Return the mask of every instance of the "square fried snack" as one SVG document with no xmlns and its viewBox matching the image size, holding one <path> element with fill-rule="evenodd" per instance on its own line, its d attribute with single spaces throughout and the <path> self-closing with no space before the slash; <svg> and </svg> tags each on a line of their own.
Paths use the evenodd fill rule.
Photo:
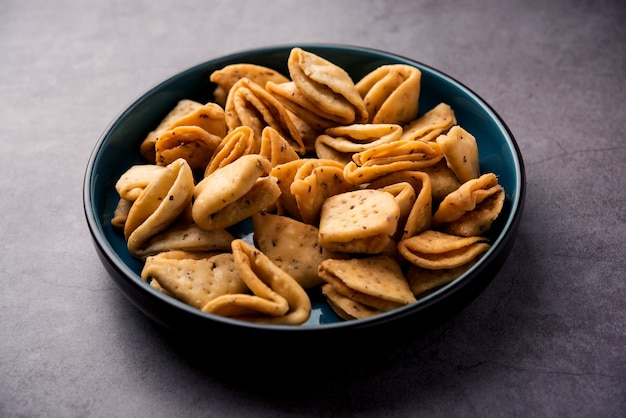
<svg viewBox="0 0 626 418">
<path fill-rule="evenodd" d="M 376 254 L 382 252 L 388 244 L 391 236 L 395 233 L 400 215 L 400 208 L 393 195 L 385 191 L 369 189 L 362 189 L 335 195 L 327 199 L 323 204 L 320 217 L 319 236 L 320 243 L 325 249 L 344 252 Z"/>
<path fill-rule="evenodd" d="M 155 289 L 205 312 L 245 321 L 299 326 L 308 320 L 312 308 L 308 293 L 321 295 L 340 318 L 347 320 L 363 319 L 404 306 L 458 278 L 483 256 L 491 244 L 483 237 L 503 210 L 506 194 L 494 173 L 480 173 L 478 139 L 459 125 L 451 106 L 442 102 L 430 109 L 419 109 L 422 71 L 409 65 L 379 65 L 355 80 L 343 69 L 326 58 L 300 48 L 292 48 L 282 71 L 254 64 L 233 63 L 211 73 L 213 100 L 205 103 L 183 99 L 144 137 L 137 152 L 148 162 L 127 168 L 114 186 L 119 198 L 110 223 L 123 232 L 130 254 L 145 263 L 141 275 Z M 253 243 L 242 241 L 240 227 L 248 233 Z"/>
<path fill-rule="evenodd" d="M 326 250 L 319 244 L 318 237 L 319 231 L 317 227 L 301 222 L 289 217 L 269 213 L 261 212 L 252 216 L 255 245 L 279 267 L 289 274 L 305 289 L 311 289 L 323 283 L 318 274 L 318 266 L 324 259 L 343 256 L 334 252 Z"/>
</svg>

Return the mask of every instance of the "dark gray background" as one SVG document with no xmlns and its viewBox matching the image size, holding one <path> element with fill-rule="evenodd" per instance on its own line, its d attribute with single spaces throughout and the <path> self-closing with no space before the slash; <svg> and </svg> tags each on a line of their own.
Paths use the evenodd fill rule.
<svg viewBox="0 0 626 418">
<path fill-rule="evenodd" d="M 624 111 L 626 68 L 626 7 L 622 1 L 500 1 L 367 1 L 359 0 L 273 1 L 109 0 L 89 2 L 78 0 L 1 0 L 0 5 L 0 210 L 3 216 L 0 261 L 0 415 L 68 417 L 103 416 L 485 416 L 621 416 L 626 410 L 626 217 Z M 370 363 L 351 364 L 337 373 L 315 376 L 294 376 L 287 389 L 272 378 L 267 385 L 246 384 L 245 377 L 227 378 L 200 367 L 122 296 L 98 260 L 84 220 L 81 191 L 85 166 L 97 139 L 117 113 L 151 86 L 183 69 L 221 55 L 255 47 L 301 42 L 343 43 L 385 50 L 427 63 L 461 81 L 489 102 L 513 130 L 525 159 L 528 178 L 526 210 L 512 254 L 500 274 L 470 306 L 444 325 L 394 348 Z M 328 342 L 328 349 L 350 362 L 351 353 Z"/>
</svg>

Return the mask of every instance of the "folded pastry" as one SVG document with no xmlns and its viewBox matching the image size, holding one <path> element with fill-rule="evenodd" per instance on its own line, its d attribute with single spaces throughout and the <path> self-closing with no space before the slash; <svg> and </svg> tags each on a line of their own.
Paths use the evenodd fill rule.
<svg viewBox="0 0 626 418">
<path fill-rule="evenodd" d="M 160 132 L 155 144 L 155 159 L 157 165 L 164 166 L 169 164 L 179 158 L 185 159 L 193 170 L 204 170 L 212 156 L 215 150 L 223 138 L 210 133 L 198 126 L 180 126 Z"/>
<path fill-rule="evenodd" d="M 441 149 L 448 166 L 455 174 L 458 179 L 463 183 L 469 180 L 480 177 L 480 171 L 478 149 L 477 143 L 474 137 L 464 129 L 459 126 L 454 126 L 449 130 L 447 134 L 438 136 L 436 140 Z"/>
<path fill-rule="evenodd" d="M 306 159 L 297 169 L 290 187 L 290 193 L 295 199 L 300 218 L 306 223 L 313 225 L 318 225 L 322 206 L 327 199 L 332 196 L 356 189 L 354 185 L 346 181 L 343 175 L 343 165 L 333 160 L 317 159 Z"/>
<path fill-rule="evenodd" d="M 193 193 L 195 198 L 192 210 L 192 216 L 195 223 L 200 227 L 207 230 L 219 229 L 231 226 L 266 208 L 274 203 L 280 194 L 280 190 L 275 177 L 267 176 L 271 169 L 271 164 L 266 158 L 259 155 L 244 155 L 231 163 L 214 171 L 196 185 Z"/>
<path fill-rule="evenodd" d="M 439 202 L 445 198 L 446 196 L 460 187 L 461 183 L 452 170 L 449 168 L 445 159 L 441 159 L 438 163 L 428 167 L 422 168 L 421 171 L 429 175 L 432 186 L 432 197 L 434 201 Z"/>
<path fill-rule="evenodd" d="M 213 94 L 216 102 L 222 106 L 225 106 L 229 92 L 234 85 L 241 79 L 246 78 L 258 85 L 264 88 L 266 83 L 270 81 L 277 83 L 281 83 L 290 81 L 287 77 L 272 69 L 264 66 L 246 63 L 230 64 L 213 72 L 210 77 L 210 81 L 217 84 Z"/>
<path fill-rule="evenodd" d="M 405 124 L 411 121 L 417 117 L 419 108 L 419 98 L 421 86 L 421 71 L 415 67 L 404 64 L 381 65 L 361 79 L 356 85 L 358 92 L 363 98 L 369 117 L 369 122 L 377 124 L 382 123 Z"/>
<path fill-rule="evenodd" d="M 368 257 L 337 260 L 333 259 L 324 260 L 319 266 L 319 275 L 324 281 L 333 286 L 336 291 L 344 296 L 357 302 L 380 311 L 388 311 L 415 302 L 415 298 L 411 291 L 398 263 L 393 258 L 378 255 Z"/>
<path fill-rule="evenodd" d="M 354 154 L 351 161 L 344 167 L 344 175 L 347 180 L 355 184 L 361 184 L 370 182 L 384 175 L 398 171 L 415 170 L 420 170 L 436 164 L 444 157 L 440 148 L 436 143 L 420 141 L 398 141 L 386 144 L 383 144 L 367 150 Z"/>
<path fill-rule="evenodd" d="M 490 248 L 486 238 L 478 236 L 468 237 L 461 237 L 444 233 L 439 231 L 427 230 L 417 235 L 403 240 L 398 243 L 398 249 L 400 254 L 410 263 L 422 268 L 436 270 L 457 268 L 470 262 Z"/>
<path fill-rule="evenodd" d="M 258 249 L 242 240 L 236 239 L 232 244 L 232 253 L 237 271 L 252 294 L 244 293 L 239 293 L 220 296 L 210 301 L 202 307 L 203 311 L 252 322 L 289 325 L 298 325 L 304 323 L 309 318 L 311 311 L 311 303 L 309 297 L 303 288 L 287 273 L 276 265 Z"/>
<path fill-rule="evenodd" d="M 258 154 L 261 147 L 261 138 L 256 136 L 252 128 L 245 126 L 240 126 L 231 130 L 219 143 L 205 169 L 204 173 L 204 177 L 242 157 L 243 155 Z"/>
<path fill-rule="evenodd" d="M 473 265 L 474 265 L 478 258 L 475 259 L 458 267 L 447 269 L 432 270 L 424 268 L 411 264 L 407 270 L 406 277 L 407 281 L 412 292 L 416 297 L 424 296 L 433 290 L 449 283 L 457 279 Z"/>
<path fill-rule="evenodd" d="M 327 283 L 321 287 L 322 292 L 331 308 L 339 317 L 345 320 L 362 319 L 374 316 L 383 312 L 382 310 L 366 305 L 340 293 L 335 286 Z"/>
<path fill-rule="evenodd" d="M 297 220 L 303 221 L 295 196 L 291 192 L 291 186 L 295 179 L 298 169 L 308 161 L 314 161 L 314 159 L 306 158 L 302 158 L 280 164 L 272 168 L 269 175 L 278 179 L 278 185 L 281 192 L 277 202 L 278 211 L 282 214 L 287 214 Z"/>
<path fill-rule="evenodd" d="M 230 251 L 231 246 L 231 242 L 235 239 L 233 235 L 224 229 L 217 229 L 209 231 L 202 229 L 193 223 L 185 222 L 179 225 L 175 225 L 153 236 L 143 245 L 139 248 L 135 249 L 135 255 L 141 257 L 145 257 L 168 251 L 207 252 L 219 252 Z"/>
<path fill-rule="evenodd" d="M 153 179 L 159 176 L 165 169 L 165 167 L 152 164 L 133 165 L 125 172 L 121 176 L 116 183 L 115 187 L 121 199 L 132 201 L 136 200 L 141 193 Z"/>
<path fill-rule="evenodd" d="M 363 100 L 352 79 L 345 70 L 331 62 L 313 53 L 297 48 L 293 48 L 290 53 L 287 64 L 291 78 L 297 90 L 308 102 L 315 106 L 311 109 L 314 113 L 318 110 L 340 124 L 365 123 L 368 119 L 368 113 Z"/>
<path fill-rule="evenodd" d="M 301 158 L 291 144 L 275 129 L 267 125 L 262 132 L 259 154 L 267 158 L 273 167 L 283 163 L 295 160 Z"/>
<path fill-rule="evenodd" d="M 170 226 L 185 210 L 190 204 L 193 196 L 194 182 L 192 171 L 188 163 L 183 159 L 179 159 L 165 167 L 159 176 L 152 180 L 133 203 L 129 211 L 124 227 L 124 233 L 129 251 L 134 255 L 140 257 L 140 252 L 146 242 L 153 236 Z"/>
<path fill-rule="evenodd" d="M 399 171 L 388 174 L 373 181 L 368 187 L 373 188 L 380 188 L 389 191 L 389 187 L 397 187 L 396 184 L 409 184 L 413 190 L 414 196 L 413 203 L 404 217 L 401 217 L 394 238 L 399 239 L 404 239 L 422 232 L 430 228 L 433 208 L 432 187 L 430 176 L 422 171 Z"/>
<path fill-rule="evenodd" d="M 478 235 L 486 232 L 502 210 L 504 202 L 504 190 L 498 182 L 496 175 L 492 173 L 486 173 L 478 178 L 467 181 L 456 190 L 445 197 L 432 217 L 432 226 L 438 229 L 446 228 L 450 232 L 465 236 Z"/>
<path fill-rule="evenodd" d="M 456 118 L 452 109 L 448 104 L 444 103 L 439 104 L 405 126 L 401 139 L 404 140 L 418 140 L 429 141 L 434 140 L 440 135 L 445 133 L 457 123 Z"/>
<path fill-rule="evenodd" d="M 200 309 L 210 301 L 222 295 L 246 292 L 248 288 L 237 272 L 233 256 L 230 252 L 226 253 L 212 253 L 181 251 L 165 251 L 147 258 L 140 275 L 144 281 L 156 282 L 158 285 L 151 283 L 152 286 L 175 298 L 184 302 L 195 308 Z"/>
<path fill-rule="evenodd" d="M 251 128 L 259 139 L 265 126 L 270 126 L 277 130 L 283 137 L 289 141 L 296 151 L 303 154 L 305 150 L 300 131 L 291 119 L 291 115 L 282 103 L 260 86 L 246 78 L 242 78 L 230 89 L 225 107 L 225 117 L 227 126 L 231 130 L 239 126 L 247 126 Z"/>
<path fill-rule="evenodd" d="M 191 100 L 184 99 L 178 102 L 176 106 L 170 111 L 154 130 L 149 133 L 141 144 L 140 149 L 142 156 L 152 163 L 156 163 L 156 142 L 162 133 L 182 126 L 196 126 L 215 136 L 221 138 L 226 134 L 227 129 L 223 107 L 211 102 L 204 104 Z"/>
<path fill-rule="evenodd" d="M 353 124 L 353 125 L 333 127 L 328 129 L 322 134 L 318 136 L 315 142 L 315 149 L 319 158 L 333 159 L 340 162 L 344 165 L 348 163 L 351 159 L 353 154 L 359 152 L 384 144 L 398 140 L 402 134 L 402 127 L 395 124 Z"/>
</svg>

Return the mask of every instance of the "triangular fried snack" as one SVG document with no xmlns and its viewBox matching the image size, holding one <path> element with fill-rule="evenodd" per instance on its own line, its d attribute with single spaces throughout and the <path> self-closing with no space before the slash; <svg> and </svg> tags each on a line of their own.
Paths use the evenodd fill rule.
<svg viewBox="0 0 626 418">
<path fill-rule="evenodd" d="M 219 253 L 221 254 L 181 251 L 167 251 L 148 257 L 142 269 L 141 276 L 144 281 L 157 281 L 160 288 L 164 289 L 167 294 L 196 308 L 200 309 L 210 301 L 222 295 L 246 292 L 247 288 L 237 272 L 232 253 Z"/>
<path fill-rule="evenodd" d="M 414 302 L 415 298 L 411 291 L 398 263 L 393 259 L 386 256 L 377 255 L 363 258 L 355 258 L 343 260 L 329 259 L 319 264 L 319 274 L 322 279 L 335 287 L 338 292 L 356 301 L 383 311 L 387 311 Z"/>
<path fill-rule="evenodd" d="M 376 315 L 384 311 L 368 306 L 340 293 L 333 285 L 326 283 L 321 287 L 322 293 L 326 298 L 329 305 L 338 316 L 345 320 L 362 319 Z"/>
<path fill-rule="evenodd" d="M 201 252 L 230 251 L 231 247 L 231 242 L 235 239 L 233 235 L 224 229 L 216 229 L 209 231 L 203 229 L 192 223 L 172 226 L 166 230 L 150 238 L 142 247 L 135 250 L 135 255 L 142 258 L 162 252 L 175 250 L 186 251 Z"/>
</svg>

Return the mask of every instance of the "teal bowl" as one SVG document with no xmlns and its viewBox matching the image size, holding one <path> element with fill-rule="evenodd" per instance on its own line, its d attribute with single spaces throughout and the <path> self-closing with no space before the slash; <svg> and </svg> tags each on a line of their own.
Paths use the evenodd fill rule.
<svg viewBox="0 0 626 418">
<path fill-rule="evenodd" d="M 495 277 L 508 256 L 516 236 L 524 205 L 525 189 L 525 175 L 522 157 L 513 135 L 499 115 L 481 98 L 461 83 L 433 68 L 411 59 L 375 50 L 357 47 L 332 45 L 287 45 L 247 51 L 213 59 L 176 74 L 148 91 L 127 107 L 106 129 L 97 142 L 88 162 L 84 182 L 84 208 L 87 224 L 98 254 L 104 266 L 121 291 L 139 310 L 177 336 L 206 336 L 214 342 L 217 336 L 228 336 L 228 342 L 259 338 L 279 344 L 303 344 L 315 346 L 328 338 L 348 344 L 362 336 L 369 339 L 376 334 L 392 340 L 409 330 L 412 335 L 440 324 L 467 306 Z M 301 326 L 264 325 L 240 321 L 205 313 L 167 296 L 147 285 L 140 277 L 142 263 L 129 254 L 122 234 L 110 225 L 117 198 L 114 186 L 121 174 L 134 164 L 142 163 L 138 150 L 143 139 L 175 105 L 180 99 L 190 99 L 202 102 L 210 102 L 215 85 L 208 79 L 212 72 L 232 63 L 251 63 L 266 66 L 287 74 L 287 58 L 291 49 L 296 46 L 308 50 L 342 67 L 356 80 L 381 65 L 399 63 L 415 66 L 422 71 L 422 82 L 419 107 L 424 112 L 443 102 L 451 105 L 460 124 L 477 138 L 482 172 L 495 172 L 506 193 L 505 208 L 489 233 L 492 246 L 476 264 L 456 280 L 412 304 L 368 319 L 344 321 L 337 317 L 320 295 L 312 294 L 313 311 L 310 320 Z M 240 233 L 246 233 L 245 222 Z"/>
</svg>

